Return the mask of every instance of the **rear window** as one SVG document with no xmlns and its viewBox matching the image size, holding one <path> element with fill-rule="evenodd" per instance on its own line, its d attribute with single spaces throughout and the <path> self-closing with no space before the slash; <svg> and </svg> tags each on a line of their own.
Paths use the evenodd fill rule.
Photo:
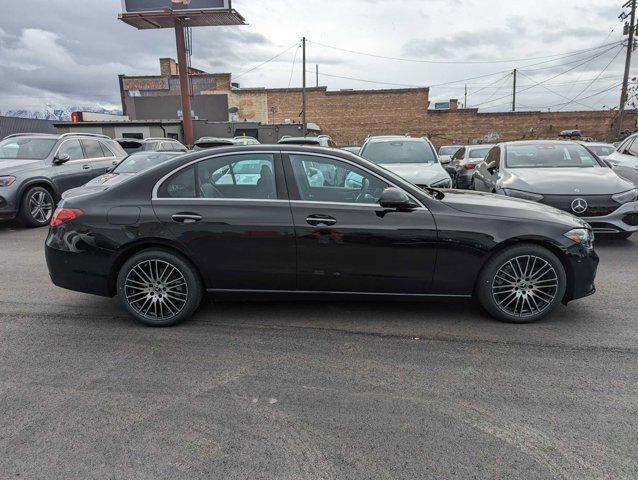
<svg viewBox="0 0 638 480">
<path fill-rule="evenodd" d="M 391 140 L 393 141 L 370 142 L 366 145 L 360 154 L 362 157 L 378 164 L 422 163 L 437 163 L 437 159 L 433 150 L 426 141 L 404 140 Z"/>
<path fill-rule="evenodd" d="M 454 155 L 461 147 L 459 146 L 454 146 L 452 147 L 441 147 L 439 150 L 439 155 L 443 155 L 450 156 Z"/>
<path fill-rule="evenodd" d="M 601 156 L 608 156 L 612 154 L 615 150 L 616 149 L 612 146 L 589 146 L 588 144 L 588 148 L 593 151 L 596 155 Z"/>
<path fill-rule="evenodd" d="M 138 152 L 129 156 L 125 159 L 114 169 L 113 173 L 137 173 L 155 166 L 180 154 L 176 152 Z"/>
<path fill-rule="evenodd" d="M 491 148 L 492 147 L 488 147 L 484 148 L 480 148 L 472 149 L 469 152 L 469 158 L 476 159 L 484 159 L 487 154 Z"/>
</svg>

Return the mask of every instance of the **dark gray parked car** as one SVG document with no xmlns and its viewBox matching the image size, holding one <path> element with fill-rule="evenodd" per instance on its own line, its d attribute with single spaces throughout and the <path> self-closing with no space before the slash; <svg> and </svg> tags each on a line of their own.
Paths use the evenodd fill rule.
<svg viewBox="0 0 638 480">
<path fill-rule="evenodd" d="M 47 225 L 63 192 L 69 189 L 83 185 L 93 178 L 103 174 L 126 157 L 126 153 L 118 143 L 103 135 L 68 133 L 59 135 L 35 134 L 18 134 L 9 136 L 0 142 L 0 219 L 17 219 L 25 226 L 34 227 Z"/>
<path fill-rule="evenodd" d="M 121 138 L 115 139 L 125 151 L 129 154 L 141 151 L 167 151 L 186 152 L 189 150 L 183 144 L 176 140 L 168 138 L 151 138 L 143 139 Z"/>
</svg>

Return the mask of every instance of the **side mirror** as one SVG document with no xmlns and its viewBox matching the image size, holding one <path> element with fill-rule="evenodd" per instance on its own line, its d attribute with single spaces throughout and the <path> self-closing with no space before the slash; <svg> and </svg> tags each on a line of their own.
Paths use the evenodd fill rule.
<svg viewBox="0 0 638 480">
<path fill-rule="evenodd" d="M 441 158 L 440 163 L 443 165 L 448 165 L 450 164 L 452 160 L 451 157 Z"/>
<path fill-rule="evenodd" d="M 379 202 L 380 206 L 384 208 L 403 210 L 415 209 L 417 205 L 413 203 L 406 193 L 398 188 L 391 187 L 385 189 L 382 193 Z"/>
<path fill-rule="evenodd" d="M 58 164 L 58 165 L 63 164 L 69 161 L 70 159 L 70 155 L 68 154 L 60 154 L 62 155 L 58 155 L 54 158 L 53 163 Z"/>
<path fill-rule="evenodd" d="M 495 162 L 491 162 L 487 165 L 487 169 L 489 173 L 493 175 L 497 170 L 498 172 L 498 167 L 497 167 Z"/>
</svg>

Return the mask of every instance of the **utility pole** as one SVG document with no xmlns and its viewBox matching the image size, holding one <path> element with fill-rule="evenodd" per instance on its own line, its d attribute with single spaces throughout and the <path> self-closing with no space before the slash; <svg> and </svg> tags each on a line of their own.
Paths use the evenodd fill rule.
<svg viewBox="0 0 638 480">
<path fill-rule="evenodd" d="M 513 69 L 513 84 L 512 103 L 512 111 L 513 113 L 516 109 L 516 87 L 517 73 L 517 69 Z"/>
<path fill-rule="evenodd" d="M 628 32 L 628 39 L 624 72 L 617 123 L 616 132 L 619 136 L 622 129 L 623 118 L 625 107 L 627 100 L 628 81 L 631 63 L 631 60 L 633 48 L 635 28 L 636 0 L 631 0 L 622 6 L 625 8 L 631 5 L 630 22 Z"/>
<path fill-rule="evenodd" d="M 304 36 L 302 40 L 302 58 L 303 66 L 302 70 L 303 72 L 302 95 L 302 131 L 303 137 L 306 137 L 307 131 L 307 127 L 306 106 L 307 102 L 306 95 L 306 37 Z"/>
<path fill-rule="evenodd" d="M 316 87 L 319 87 L 319 68 L 317 63 L 316 66 Z"/>
<path fill-rule="evenodd" d="M 464 108 L 468 108 L 467 105 L 467 84 L 465 84 L 464 99 Z"/>
<path fill-rule="evenodd" d="M 175 29 L 180 83 L 180 87 L 182 106 L 182 115 L 184 131 L 184 142 L 187 147 L 192 147 L 194 141 L 193 134 L 193 128 L 189 78 L 188 65 L 186 55 L 185 34 L 183 21 L 177 17 L 175 20 Z"/>
</svg>

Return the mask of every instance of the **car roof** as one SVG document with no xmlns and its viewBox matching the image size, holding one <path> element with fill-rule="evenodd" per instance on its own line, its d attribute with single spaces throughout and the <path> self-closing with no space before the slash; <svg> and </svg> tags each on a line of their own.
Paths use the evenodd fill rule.
<svg viewBox="0 0 638 480">
<path fill-rule="evenodd" d="M 561 144 L 581 145 L 582 142 L 577 141 L 561 140 L 518 140 L 516 141 L 503 142 L 498 144 L 500 146 L 523 145 L 553 145 L 558 144 L 563 145 Z"/>
<path fill-rule="evenodd" d="M 594 146 L 609 146 L 613 147 L 613 145 L 612 143 L 604 142 L 586 142 L 582 141 L 584 142 L 576 142 L 585 146 L 589 145 Z"/>
<path fill-rule="evenodd" d="M 485 148 L 490 148 L 494 146 L 496 144 L 474 144 L 470 145 L 466 145 L 465 147 L 466 149 Z"/>
<path fill-rule="evenodd" d="M 399 140 L 406 141 L 427 141 L 427 139 L 420 137 L 410 137 L 399 135 L 389 135 L 387 136 L 372 136 L 367 138 L 366 142 L 376 142 L 395 141 Z"/>
<path fill-rule="evenodd" d="M 314 144 L 320 144 L 320 137 L 308 136 L 306 137 L 291 137 L 281 138 L 278 142 L 278 144 L 284 144 L 288 143 L 293 144 L 297 142 L 301 143 Z"/>
</svg>

